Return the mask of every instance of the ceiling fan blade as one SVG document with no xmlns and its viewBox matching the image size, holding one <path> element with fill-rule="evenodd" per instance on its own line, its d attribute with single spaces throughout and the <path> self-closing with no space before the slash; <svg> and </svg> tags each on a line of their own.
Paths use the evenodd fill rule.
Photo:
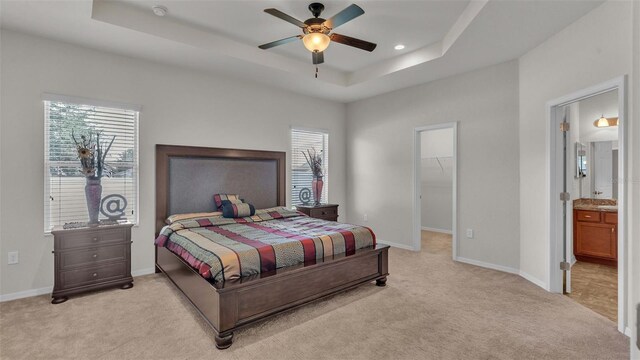
<svg viewBox="0 0 640 360">
<path fill-rule="evenodd" d="M 334 29 L 343 24 L 354 19 L 355 18 L 363 14 L 364 14 L 364 10 L 358 6 L 354 4 L 352 4 L 324 22 L 324 25 L 331 29 Z"/>
<path fill-rule="evenodd" d="M 268 49 L 277 46 L 285 44 L 302 38 L 302 35 L 296 35 L 298 36 L 294 36 L 282 39 L 268 43 L 260 45 L 259 48 L 262 49 Z"/>
<path fill-rule="evenodd" d="M 303 22 L 297 19 L 274 8 L 268 8 L 263 11 L 281 19 L 293 24 L 303 29 L 307 27 L 307 25 Z"/>
<path fill-rule="evenodd" d="M 376 48 L 377 44 L 369 42 L 355 38 L 342 35 L 336 33 L 330 34 L 330 39 L 335 42 L 354 47 L 367 51 L 372 52 Z"/>
<path fill-rule="evenodd" d="M 323 52 L 312 52 L 312 61 L 314 65 L 320 64 L 324 63 L 324 57 Z"/>
</svg>

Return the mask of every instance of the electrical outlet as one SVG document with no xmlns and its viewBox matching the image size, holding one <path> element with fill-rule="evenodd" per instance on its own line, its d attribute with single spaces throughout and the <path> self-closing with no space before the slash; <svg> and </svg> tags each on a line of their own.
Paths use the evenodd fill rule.
<svg viewBox="0 0 640 360">
<path fill-rule="evenodd" d="M 363 219 L 366 223 L 368 220 L 368 215 L 365 213 L 363 217 Z"/>
<path fill-rule="evenodd" d="M 19 262 L 19 255 L 18 251 L 13 251 L 15 252 L 9 252 L 8 255 L 8 263 L 9 265 L 18 264 Z"/>
<path fill-rule="evenodd" d="M 473 229 L 468 229 L 467 228 L 466 233 L 467 238 L 472 239 L 474 235 L 473 234 Z"/>
</svg>

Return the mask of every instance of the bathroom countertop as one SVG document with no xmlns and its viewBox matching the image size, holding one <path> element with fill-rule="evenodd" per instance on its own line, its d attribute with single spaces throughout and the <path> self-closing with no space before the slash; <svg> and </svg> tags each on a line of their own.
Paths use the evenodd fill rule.
<svg viewBox="0 0 640 360">
<path fill-rule="evenodd" d="M 614 208 L 609 207 L 603 208 L 597 205 L 574 205 L 574 209 L 581 210 L 595 211 L 608 212 L 616 212 L 618 211 L 617 206 Z"/>
<path fill-rule="evenodd" d="M 606 212 L 618 212 L 617 204 L 617 200 L 613 199 L 576 199 L 573 203 L 573 208 L 579 210 L 595 211 Z"/>
</svg>

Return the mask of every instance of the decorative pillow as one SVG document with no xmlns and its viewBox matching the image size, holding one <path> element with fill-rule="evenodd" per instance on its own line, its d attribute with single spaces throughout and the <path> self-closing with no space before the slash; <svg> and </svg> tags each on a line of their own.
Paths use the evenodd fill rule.
<svg viewBox="0 0 640 360">
<path fill-rule="evenodd" d="M 238 218 L 252 216 L 255 214 L 255 209 L 252 204 L 244 203 L 233 203 L 227 200 L 223 201 L 222 210 L 223 217 L 228 218 Z"/>
<path fill-rule="evenodd" d="M 197 218 L 209 217 L 222 216 L 222 212 L 217 211 L 219 212 L 188 213 L 182 214 L 175 214 L 168 217 L 165 222 L 170 225 L 171 224 L 178 221 Z"/>
<path fill-rule="evenodd" d="M 222 205 L 223 205 L 223 201 L 229 201 L 232 203 L 236 204 L 243 203 L 243 200 L 236 194 L 215 194 L 214 197 L 215 206 L 215 210 L 221 211 Z"/>
</svg>

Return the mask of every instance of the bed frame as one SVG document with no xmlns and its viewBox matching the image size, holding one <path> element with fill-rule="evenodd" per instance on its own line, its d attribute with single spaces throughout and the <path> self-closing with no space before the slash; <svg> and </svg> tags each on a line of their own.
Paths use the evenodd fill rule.
<svg viewBox="0 0 640 360">
<path fill-rule="evenodd" d="M 339 254 L 307 266 L 301 265 L 283 268 L 267 274 L 261 274 L 219 284 L 208 281 L 178 256 L 163 247 L 155 247 L 156 272 L 163 272 L 180 291 L 184 294 L 215 332 L 215 344 L 218 349 L 225 349 L 231 346 L 234 331 L 282 312 L 357 286 L 374 281 L 379 286 L 385 286 L 388 273 L 388 246 L 379 244 L 375 247 L 360 249 L 350 256 Z M 286 152 L 278 152 L 163 145 L 156 145 L 156 237 L 165 224 L 165 219 L 172 213 L 184 212 L 212 211 L 212 195 L 216 193 L 239 193 L 258 208 L 285 206 L 286 182 Z"/>
</svg>

